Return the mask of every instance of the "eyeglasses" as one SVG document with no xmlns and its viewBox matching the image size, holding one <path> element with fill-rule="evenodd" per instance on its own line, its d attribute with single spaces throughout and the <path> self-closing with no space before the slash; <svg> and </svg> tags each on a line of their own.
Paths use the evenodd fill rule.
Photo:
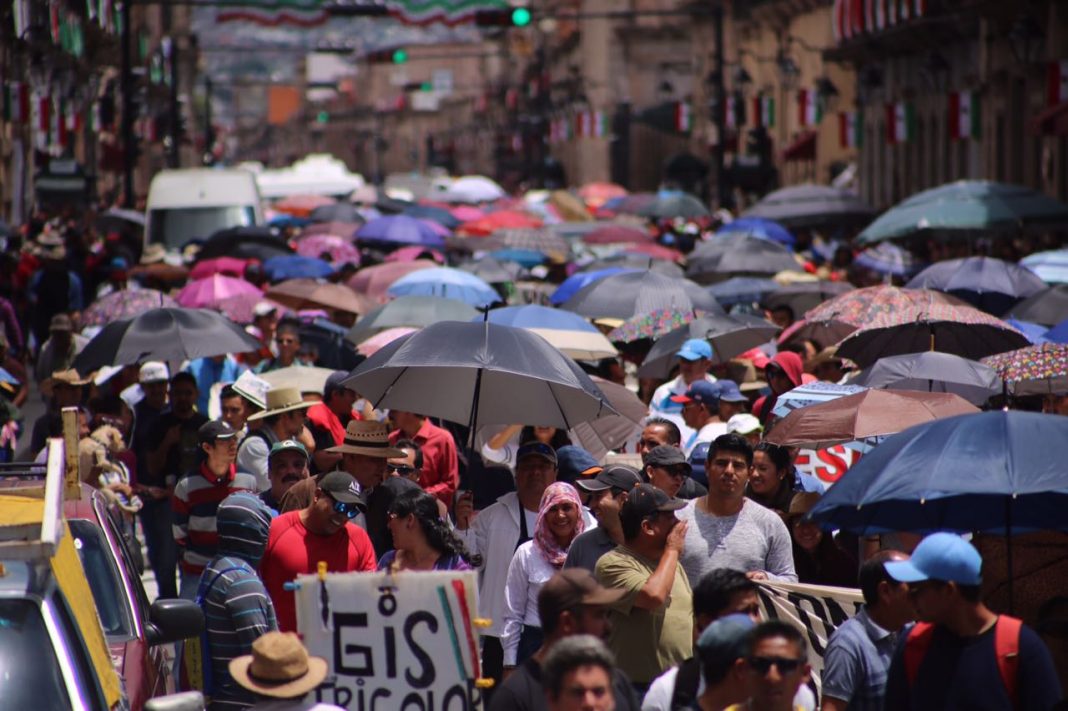
<svg viewBox="0 0 1068 711">
<path fill-rule="evenodd" d="M 797 670 L 803 662 L 801 660 L 781 657 L 751 657 L 747 660 L 750 667 L 762 675 L 766 675 L 773 666 L 777 668 L 778 672 L 783 675 L 789 674 Z"/>
<path fill-rule="evenodd" d="M 343 514 L 349 519 L 354 519 L 361 513 L 359 507 L 355 504 L 346 503 L 338 501 L 330 497 L 333 501 L 333 508 L 336 513 Z"/>
<path fill-rule="evenodd" d="M 409 476 L 417 470 L 414 467 L 406 465 L 392 464 L 387 464 L 387 471 L 403 476 Z"/>
</svg>

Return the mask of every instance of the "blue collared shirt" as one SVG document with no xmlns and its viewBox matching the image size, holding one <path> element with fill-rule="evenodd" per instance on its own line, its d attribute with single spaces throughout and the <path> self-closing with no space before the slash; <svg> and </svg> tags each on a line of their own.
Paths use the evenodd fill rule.
<svg viewBox="0 0 1068 711">
<path fill-rule="evenodd" d="M 882 628 L 871 619 L 865 607 L 838 628 L 831 636 L 824 658 L 824 667 L 822 677 L 822 693 L 827 696 L 846 701 L 848 711 L 882 711 L 886 688 L 888 672 L 898 635 Z"/>
</svg>

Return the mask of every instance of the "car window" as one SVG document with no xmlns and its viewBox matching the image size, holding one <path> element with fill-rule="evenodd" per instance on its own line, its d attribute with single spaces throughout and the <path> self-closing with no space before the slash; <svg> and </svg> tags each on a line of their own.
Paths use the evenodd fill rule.
<svg viewBox="0 0 1068 711">
<path fill-rule="evenodd" d="M 93 522 L 82 519 L 70 519 L 69 523 L 77 550 L 81 559 L 103 629 L 109 639 L 129 639 L 136 635 L 132 614 L 120 574 L 108 542 L 102 530 Z"/>
<path fill-rule="evenodd" d="M 11 709 L 58 709 L 71 707 L 65 684 L 53 646 L 39 608 L 31 601 L 19 599 L 0 600 L 0 670 L 0 707 Z"/>
<path fill-rule="evenodd" d="M 144 588 L 141 577 L 143 570 L 137 570 L 134 562 L 136 556 L 140 561 L 141 551 L 134 553 L 131 548 L 131 544 L 138 544 L 136 539 L 131 540 L 122 534 L 120 526 L 110 511 L 106 519 L 106 524 L 109 528 L 109 534 L 117 543 L 122 552 L 119 556 L 119 564 L 124 567 L 127 579 L 134 596 L 134 615 L 141 620 L 142 627 L 150 622 L 149 614 L 150 604 Z"/>
<path fill-rule="evenodd" d="M 58 626 L 60 635 L 66 644 L 61 661 L 72 673 L 79 698 L 82 702 L 73 707 L 104 711 L 108 708 L 101 683 L 92 664 L 89 651 L 77 622 L 64 597 L 58 590 L 53 590 L 50 597 L 51 606 L 54 612 L 54 618 Z"/>
</svg>

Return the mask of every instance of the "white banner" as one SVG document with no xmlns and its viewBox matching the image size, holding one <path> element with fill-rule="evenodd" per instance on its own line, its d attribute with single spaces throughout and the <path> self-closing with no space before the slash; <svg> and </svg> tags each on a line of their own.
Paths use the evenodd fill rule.
<svg viewBox="0 0 1068 711">
<path fill-rule="evenodd" d="M 296 594 L 297 627 L 310 653 L 327 659 L 331 669 L 327 681 L 317 691 L 317 700 L 360 711 L 475 711 L 482 708 L 481 690 L 476 682 L 480 675 L 479 642 L 475 618 L 478 608 L 476 572 L 412 572 L 408 573 L 328 573 L 322 583 L 316 575 L 299 576 Z"/>
<path fill-rule="evenodd" d="M 760 581 L 759 595 L 762 609 L 762 616 L 766 619 L 777 619 L 787 622 L 801 630 L 807 639 L 809 662 L 812 668 L 812 677 L 817 690 L 822 690 L 823 657 L 829 637 L 837 627 L 856 614 L 863 602 L 862 594 L 858 589 L 764 581 Z"/>
</svg>

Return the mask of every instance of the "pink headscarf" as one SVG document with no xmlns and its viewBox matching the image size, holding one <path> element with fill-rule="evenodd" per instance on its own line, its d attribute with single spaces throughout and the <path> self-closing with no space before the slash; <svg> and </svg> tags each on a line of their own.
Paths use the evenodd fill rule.
<svg viewBox="0 0 1068 711">
<path fill-rule="evenodd" d="M 555 568 L 562 568 L 567 556 L 568 549 L 559 545 L 545 521 L 546 516 L 552 507 L 558 504 L 568 502 L 575 506 L 578 518 L 572 540 L 584 531 L 585 523 L 582 513 L 582 505 L 576 489 L 571 484 L 564 482 L 555 482 L 546 488 L 541 500 L 534 530 L 533 544 L 547 562 Z"/>
</svg>

